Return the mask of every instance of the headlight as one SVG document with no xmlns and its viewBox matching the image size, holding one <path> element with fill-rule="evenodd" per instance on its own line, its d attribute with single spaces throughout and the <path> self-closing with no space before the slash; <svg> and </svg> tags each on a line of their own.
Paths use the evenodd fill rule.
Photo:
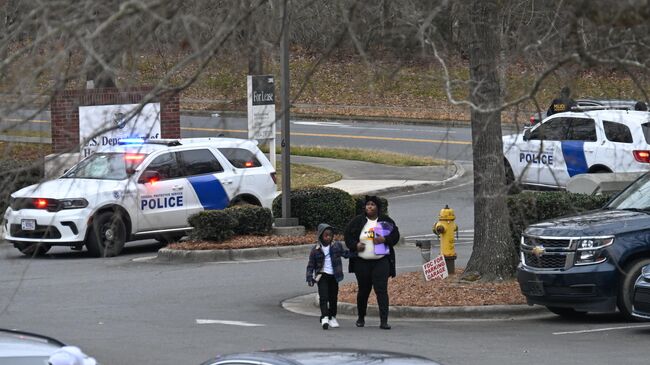
<svg viewBox="0 0 650 365">
<path fill-rule="evenodd" d="M 601 263 L 605 261 L 606 259 L 603 254 L 605 248 L 613 244 L 614 237 L 600 237 L 598 238 L 585 238 L 578 240 L 577 247 L 576 265 L 584 265 Z"/>
<path fill-rule="evenodd" d="M 76 198 L 74 199 L 65 199 L 59 200 L 59 205 L 60 209 L 80 209 L 84 208 L 88 206 L 88 203 L 86 199 L 82 198 Z"/>
</svg>

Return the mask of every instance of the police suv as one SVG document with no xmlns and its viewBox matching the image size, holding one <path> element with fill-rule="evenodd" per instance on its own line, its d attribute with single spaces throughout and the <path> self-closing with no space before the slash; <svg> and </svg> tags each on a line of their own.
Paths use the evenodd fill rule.
<svg viewBox="0 0 650 365">
<path fill-rule="evenodd" d="M 650 170 L 650 113 L 641 111 L 615 110 L 606 109 L 576 112 L 567 112 L 554 114 L 531 128 L 524 129 L 524 133 L 503 136 L 504 162 L 508 183 L 517 183 L 558 188 L 565 188 L 570 178 L 578 174 L 587 173 L 616 172 L 644 172 Z"/>
<path fill-rule="evenodd" d="M 179 239 L 190 230 L 187 219 L 191 215 L 204 210 L 219 209 L 242 203 L 246 203 L 270 208 L 276 195 L 275 172 L 271 164 L 253 141 L 225 138 L 192 138 L 173 140 L 122 140 L 119 146 L 92 154 L 75 165 L 60 178 L 24 188 L 11 194 L 10 204 L 5 213 L 5 238 L 26 255 L 44 254 L 54 245 L 67 246 L 80 251 L 85 244 L 89 252 L 98 258 L 118 255 L 127 241 L 146 238 L 154 238 L 162 242 L 171 242 Z"/>
</svg>

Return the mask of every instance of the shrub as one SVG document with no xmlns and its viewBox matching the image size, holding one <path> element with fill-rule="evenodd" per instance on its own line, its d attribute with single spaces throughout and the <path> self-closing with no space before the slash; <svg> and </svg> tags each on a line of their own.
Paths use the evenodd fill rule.
<svg viewBox="0 0 650 365">
<path fill-rule="evenodd" d="M 571 193 L 562 191 L 556 191 L 552 192 L 524 192 L 519 194 L 508 196 L 507 201 L 509 209 L 510 219 L 510 226 L 514 245 L 518 248 L 521 235 L 527 226 L 541 221 L 580 213 L 601 208 L 610 199 L 611 195 L 592 195 Z"/>
<path fill-rule="evenodd" d="M 197 240 L 212 241 L 219 242 L 228 239 L 234 235 L 234 230 L 238 223 L 236 218 L 231 214 L 224 210 L 210 210 L 200 212 L 189 217 L 188 220 L 193 229 L 190 235 L 190 239 Z"/>
<path fill-rule="evenodd" d="M 236 219 L 238 223 L 234 229 L 235 234 L 244 235 L 248 234 L 261 235 L 268 234 L 271 230 L 273 221 L 273 217 L 270 209 L 251 205 L 240 205 L 225 209 L 225 211 Z"/>
<path fill-rule="evenodd" d="M 357 215 L 361 214 L 365 212 L 365 199 L 366 195 L 354 195 L 353 197 L 355 201 L 355 215 Z M 382 197 L 378 197 L 381 203 L 382 207 L 382 214 L 384 214 L 388 215 L 388 200 Z"/>
<path fill-rule="evenodd" d="M 36 184 L 42 181 L 44 174 L 42 161 L 22 161 L 11 159 L 0 160 L 0 186 L 2 186 L 0 193 L 0 212 L 4 213 L 8 205 L 10 193 L 31 185 Z"/>
<path fill-rule="evenodd" d="M 308 229 L 315 229 L 319 223 L 327 223 L 339 229 L 343 229 L 354 215 L 355 210 L 354 205 L 354 199 L 346 192 L 342 190 L 334 188 L 333 187 L 311 187 L 292 190 L 290 195 L 291 211 L 291 216 L 298 219 L 300 225 L 304 226 Z M 279 195 L 274 201 L 272 206 L 274 217 L 282 217 L 282 195 Z"/>
</svg>

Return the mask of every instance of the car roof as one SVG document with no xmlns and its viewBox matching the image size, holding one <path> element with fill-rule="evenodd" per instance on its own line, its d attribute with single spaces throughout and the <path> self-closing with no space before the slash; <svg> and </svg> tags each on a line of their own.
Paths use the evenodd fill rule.
<svg viewBox="0 0 650 365">
<path fill-rule="evenodd" d="M 558 116 L 596 118 L 602 120 L 616 122 L 628 125 L 636 125 L 650 122 L 650 113 L 643 111 L 626 110 L 616 109 L 603 109 L 599 110 L 595 110 L 576 112 L 578 111 L 557 113 L 547 118 L 554 118 Z"/>
<path fill-rule="evenodd" d="M 208 137 L 204 138 L 163 139 L 148 140 L 144 142 L 130 139 L 128 143 L 115 146 L 105 146 L 99 152 L 135 153 L 149 154 L 157 151 L 171 149 L 177 147 L 182 150 L 181 146 L 204 147 L 229 148 L 233 148 L 237 147 L 251 150 L 257 145 L 257 141 L 236 138 L 214 137 Z"/>
<path fill-rule="evenodd" d="M 230 361 L 241 360 L 256 362 L 264 362 L 276 365 L 327 365 L 331 364 L 352 365 L 367 365 L 380 363 L 384 365 L 434 365 L 438 363 L 424 357 L 408 354 L 386 351 L 381 351 L 350 349 L 338 349 L 334 350 L 326 349 L 282 349 L 258 352 L 244 353 L 221 356 L 208 362 L 204 363 L 204 365 Z"/>
<path fill-rule="evenodd" d="M 62 342 L 49 337 L 31 333 L 14 330 L 4 329 L 0 329 L 0 358 L 7 357 L 47 356 L 51 355 L 54 351 L 64 346 Z"/>
</svg>

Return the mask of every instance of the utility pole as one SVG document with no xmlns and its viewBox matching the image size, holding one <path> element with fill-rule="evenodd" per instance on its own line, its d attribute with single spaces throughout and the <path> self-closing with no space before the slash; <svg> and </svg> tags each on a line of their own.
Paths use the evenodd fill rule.
<svg viewBox="0 0 650 365">
<path fill-rule="evenodd" d="M 291 208 L 290 195 L 291 191 L 290 184 L 290 101 L 289 96 L 290 84 L 289 61 L 289 17 L 288 0 L 280 0 L 280 6 L 282 18 L 282 31 L 280 44 L 281 82 L 282 124 L 281 141 L 282 187 L 282 218 L 275 218 L 275 233 L 282 235 L 300 235 L 304 234 L 304 227 L 298 225 L 298 218 L 291 218 Z"/>
</svg>

